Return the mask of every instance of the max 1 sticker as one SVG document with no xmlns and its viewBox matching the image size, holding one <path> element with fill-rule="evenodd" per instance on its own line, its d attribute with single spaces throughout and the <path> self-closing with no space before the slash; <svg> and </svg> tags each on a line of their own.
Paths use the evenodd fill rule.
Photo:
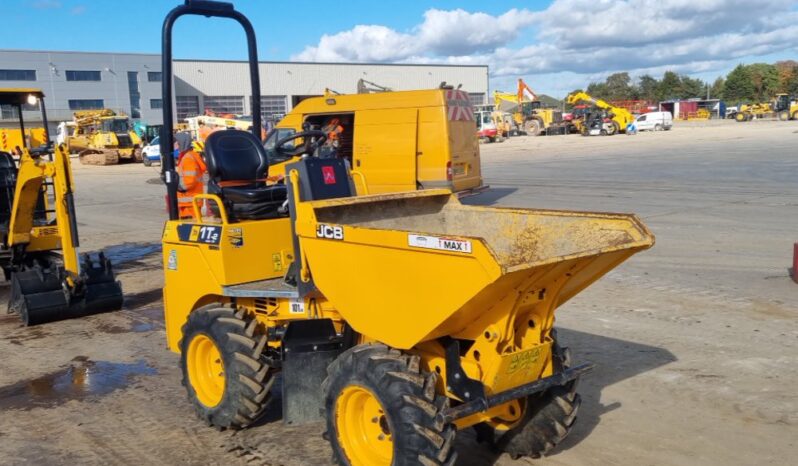
<svg viewBox="0 0 798 466">
<path fill-rule="evenodd" d="M 201 225 L 183 224 L 178 226 L 178 236 L 180 241 L 207 244 L 218 245 L 220 242 L 222 234 L 222 230 L 220 226 L 206 225 Z"/>
<path fill-rule="evenodd" d="M 472 246 L 471 241 L 452 238 L 431 236 L 410 234 L 408 237 L 408 245 L 412 247 L 450 251 L 470 254 L 472 251 Z"/>
<path fill-rule="evenodd" d="M 242 247 L 244 245 L 243 232 L 242 228 L 228 228 L 228 234 L 229 242 L 233 247 L 238 248 Z"/>
<path fill-rule="evenodd" d="M 275 272 L 279 272 L 283 270 L 282 255 L 279 253 L 272 254 L 273 269 Z"/>
</svg>

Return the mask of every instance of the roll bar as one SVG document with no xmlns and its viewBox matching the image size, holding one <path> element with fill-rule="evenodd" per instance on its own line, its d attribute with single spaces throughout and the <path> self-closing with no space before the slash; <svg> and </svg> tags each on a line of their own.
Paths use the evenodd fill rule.
<svg viewBox="0 0 798 466">
<path fill-rule="evenodd" d="M 249 20 L 241 13 L 235 10 L 234 5 L 229 3 L 205 0 L 185 0 L 184 4 L 176 7 L 168 13 L 164 21 L 162 31 L 162 107 L 163 123 L 160 136 L 160 151 L 163 159 L 162 174 L 167 187 L 168 207 L 170 220 L 177 220 L 179 216 L 177 199 L 178 179 L 173 151 L 174 144 L 173 139 L 173 78 L 172 55 L 172 30 L 175 22 L 180 16 L 189 15 L 228 18 L 237 21 L 243 28 L 246 34 L 252 98 L 252 131 L 260 140 L 261 130 L 261 98 L 257 48 L 254 30 Z"/>
</svg>

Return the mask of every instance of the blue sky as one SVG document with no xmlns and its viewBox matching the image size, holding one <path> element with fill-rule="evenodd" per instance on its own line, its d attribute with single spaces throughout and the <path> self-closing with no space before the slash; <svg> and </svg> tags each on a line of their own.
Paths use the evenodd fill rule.
<svg viewBox="0 0 798 466">
<path fill-rule="evenodd" d="M 709 80 L 727 73 L 735 64 L 798 58 L 798 10 L 793 0 L 560 0 L 519 2 L 474 0 L 424 2 L 410 1 L 354 1 L 325 2 L 302 0 L 275 2 L 264 0 L 238 0 L 235 6 L 250 18 L 256 29 L 261 60 L 362 61 L 487 64 L 491 67 L 491 87 L 507 89 L 521 76 L 538 92 L 559 96 L 616 71 L 630 71 L 634 77 L 646 73 L 659 76 L 668 69 Z M 165 13 L 180 2 L 176 0 L 3 0 L 4 15 L 0 38 L 1 48 L 159 53 L 160 29 Z M 240 59 L 246 56 L 243 35 L 233 22 L 190 17 L 181 19 L 176 27 L 175 56 L 179 58 Z"/>
</svg>

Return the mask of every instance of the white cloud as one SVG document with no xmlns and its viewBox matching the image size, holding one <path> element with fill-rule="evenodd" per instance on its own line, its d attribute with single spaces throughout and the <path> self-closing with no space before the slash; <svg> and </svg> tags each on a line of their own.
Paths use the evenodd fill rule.
<svg viewBox="0 0 798 466">
<path fill-rule="evenodd" d="M 583 84 L 615 71 L 630 71 L 634 76 L 647 72 L 658 74 L 667 69 L 689 74 L 723 70 L 749 58 L 798 52 L 794 38 L 798 36 L 798 2 L 782 0 L 555 0 L 546 10 L 538 11 L 512 9 L 498 16 L 477 12 L 431 9 L 426 11 L 420 24 L 405 32 L 379 25 L 357 26 L 350 30 L 323 36 L 316 46 L 308 47 L 291 59 L 314 61 L 400 62 L 486 64 L 490 66 L 492 88 L 503 86 L 521 75 L 534 85 L 541 74 L 547 76 L 552 85 L 538 90 L 547 93 L 565 93 L 581 77 Z"/>
</svg>

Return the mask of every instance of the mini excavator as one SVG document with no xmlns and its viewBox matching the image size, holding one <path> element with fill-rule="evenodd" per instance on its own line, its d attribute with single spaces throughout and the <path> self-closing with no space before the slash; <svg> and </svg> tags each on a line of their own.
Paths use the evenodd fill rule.
<svg viewBox="0 0 798 466">
<path fill-rule="evenodd" d="M 63 146 L 53 147 L 46 133 L 44 146 L 32 147 L 27 143 L 14 151 L 20 155 L 18 160 L 9 152 L 0 152 L 0 266 L 11 286 L 8 302 L 9 313 L 17 313 L 26 326 L 121 309 L 123 297 L 120 283 L 115 278 L 110 261 L 102 253 L 78 255 L 79 242 L 73 192 L 73 181 L 69 155 Z M 23 106 L 38 106 L 41 111 L 42 124 L 47 132 L 47 119 L 43 92 L 38 89 L 0 89 L 0 105 L 9 106 L 18 114 L 20 130 L 24 134 Z"/>
</svg>

